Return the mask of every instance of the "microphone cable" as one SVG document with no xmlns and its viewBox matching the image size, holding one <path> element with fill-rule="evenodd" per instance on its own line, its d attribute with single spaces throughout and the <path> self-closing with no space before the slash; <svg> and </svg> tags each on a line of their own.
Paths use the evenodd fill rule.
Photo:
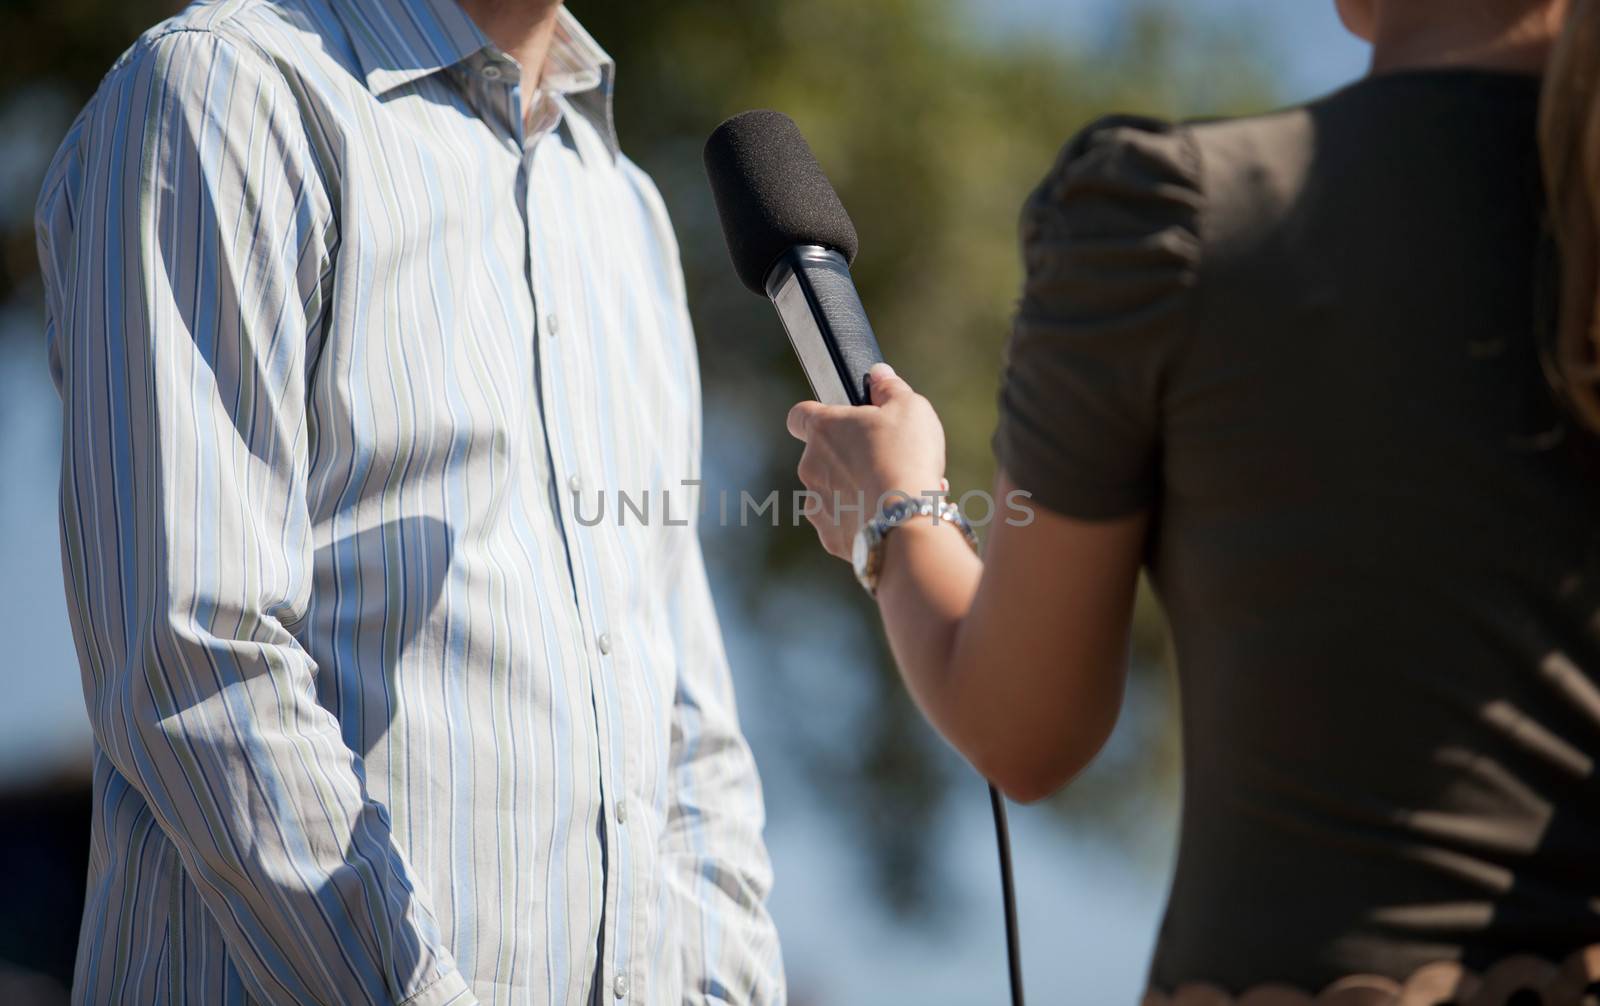
<svg viewBox="0 0 1600 1006">
<path fill-rule="evenodd" d="M 1019 931 L 1017 916 L 1009 830 L 1004 798 L 994 785 L 990 784 L 988 788 L 995 826 L 1000 869 L 1011 999 L 1013 1006 L 1023 1006 L 1024 1000 Z"/>
</svg>

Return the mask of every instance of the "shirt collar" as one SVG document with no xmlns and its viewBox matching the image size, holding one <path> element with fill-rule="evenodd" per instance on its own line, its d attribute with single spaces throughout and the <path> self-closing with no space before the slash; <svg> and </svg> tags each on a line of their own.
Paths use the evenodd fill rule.
<svg viewBox="0 0 1600 1006">
<path fill-rule="evenodd" d="M 454 65 L 492 44 L 455 0 L 337 0 L 369 90 L 380 96 L 402 85 Z"/>
<path fill-rule="evenodd" d="M 337 0 L 368 88 L 380 96 L 402 85 L 463 62 L 483 51 L 499 52 L 456 0 Z M 612 109 L 615 63 L 565 7 L 558 12 L 558 23 L 545 64 L 541 87 L 561 95 L 601 133 L 613 157 L 620 156 Z"/>
<path fill-rule="evenodd" d="M 613 158 L 620 156 L 620 146 L 616 135 L 613 113 L 615 63 L 571 13 L 563 7 L 558 16 L 557 27 L 544 65 L 541 87 L 549 92 L 563 95 L 573 108 L 588 119 L 604 140 Z"/>
</svg>

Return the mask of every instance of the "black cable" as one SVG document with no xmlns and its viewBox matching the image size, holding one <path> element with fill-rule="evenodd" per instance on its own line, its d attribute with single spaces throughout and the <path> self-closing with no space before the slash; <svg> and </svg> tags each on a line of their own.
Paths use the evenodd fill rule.
<svg viewBox="0 0 1600 1006">
<path fill-rule="evenodd" d="M 1012 1006 L 1023 1006 L 1024 998 L 1019 936 L 1008 824 L 1004 799 L 995 786 L 989 785 L 989 792 L 994 818 L 999 856 Z"/>
</svg>

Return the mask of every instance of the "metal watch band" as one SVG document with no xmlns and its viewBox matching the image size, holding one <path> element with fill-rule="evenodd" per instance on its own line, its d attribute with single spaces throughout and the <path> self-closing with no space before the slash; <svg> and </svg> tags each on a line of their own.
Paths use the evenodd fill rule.
<svg viewBox="0 0 1600 1006">
<path fill-rule="evenodd" d="M 870 596 L 876 597 L 878 576 L 881 569 L 884 542 L 891 531 L 916 517 L 930 517 L 935 524 L 950 523 L 958 529 L 974 552 L 978 552 L 978 542 L 974 530 L 956 504 L 942 497 L 934 498 L 924 497 L 915 499 L 901 495 L 884 504 L 877 515 L 863 525 L 857 536 L 855 565 L 858 580 Z"/>
</svg>

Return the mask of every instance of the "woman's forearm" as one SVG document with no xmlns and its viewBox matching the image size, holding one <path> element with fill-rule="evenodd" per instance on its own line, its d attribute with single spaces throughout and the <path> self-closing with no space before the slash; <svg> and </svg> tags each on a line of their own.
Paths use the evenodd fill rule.
<svg viewBox="0 0 1600 1006">
<path fill-rule="evenodd" d="M 925 715 L 958 748 L 966 751 L 958 738 L 965 733 L 963 721 L 949 712 L 958 707 L 964 682 L 958 676 L 955 659 L 963 625 L 976 597 L 984 566 L 958 529 L 947 522 L 936 526 L 930 518 L 916 518 L 895 529 L 885 541 L 885 554 L 877 595 L 888 638 L 908 690 Z"/>
<path fill-rule="evenodd" d="M 1017 692 L 1030 690 L 1032 677 L 1023 665 L 1030 655 L 1007 654 L 986 640 L 978 603 L 985 566 L 955 527 L 920 518 L 895 530 L 888 538 L 878 594 L 880 611 L 903 681 L 922 713 L 945 740 L 986 777 L 1016 799 L 1033 800 L 1048 794 L 1064 780 L 1054 753 L 1069 749 L 1056 730 L 1042 732 L 1029 722 L 1027 701 L 1017 702 Z M 1065 771 L 1073 775 L 1092 753 Z"/>
<path fill-rule="evenodd" d="M 1084 768 L 1105 743 L 1120 707 L 1126 660 L 1127 627 L 1144 519 L 1088 525 L 1045 514 L 1034 528 L 992 527 L 986 563 L 976 558 L 957 529 L 920 518 L 889 534 L 877 596 L 889 639 L 908 690 L 933 727 L 979 771 L 1015 798 L 1026 801 L 1047 796 Z"/>
</svg>

